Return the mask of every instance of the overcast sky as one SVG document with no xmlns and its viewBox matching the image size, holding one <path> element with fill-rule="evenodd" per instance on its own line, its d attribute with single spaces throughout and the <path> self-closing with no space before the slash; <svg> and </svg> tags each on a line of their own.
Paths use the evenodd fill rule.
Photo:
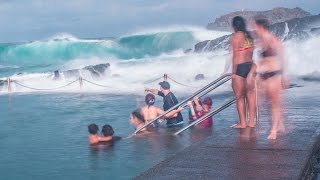
<svg viewBox="0 0 320 180">
<path fill-rule="evenodd" d="M 244 9 L 247 10 L 268 10 L 278 6 L 291 8 L 300 7 L 314 14 L 320 14 L 320 0 L 49 0 L 0 0 L 0 42 L 11 42 L 44 39 L 48 38 L 60 33 L 69 33 L 77 37 L 83 38 L 106 37 L 113 37 L 139 30 L 156 27 L 164 27 L 176 25 L 189 25 L 205 27 L 207 23 L 212 21 L 217 17 L 230 12 Z"/>
</svg>

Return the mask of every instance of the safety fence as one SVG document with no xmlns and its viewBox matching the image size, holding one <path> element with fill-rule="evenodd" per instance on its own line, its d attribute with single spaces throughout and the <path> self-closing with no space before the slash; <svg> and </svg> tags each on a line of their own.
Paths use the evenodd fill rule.
<svg viewBox="0 0 320 180">
<path fill-rule="evenodd" d="M 62 89 L 72 85 L 78 82 L 80 90 L 83 88 L 84 84 L 84 82 L 86 82 L 93 85 L 104 88 L 107 88 L 120 89 L 118 88 L 107 85 L 97 83 L 84 78 L 81 75 L 80 77 L 72 81 L 67 83 L 67 84 L 52 88 L 40 88 L 34 87 L 27 85 L 22 82 L 18 80 L 14 80 L 10 78 L 6 78 L 8 79 L 3 84 L 7 86 L 7 91 L 9 92 L 13 92 L 13 90 L 12 85 L 14 84 L 31 90 L 40 91 L 50 91 Z M 166 81 L 171 81 L 174 83 L 178 84 L 178 85 L 190 88 L 201 88 L 199 87 L 187 85 L 176 80 L 166 74 L 165 74 L 162 76 L 158 77 L 151 80 L 145 81 L 144 84 L 150 84 L 157 81 L 161 80 Z"/>
</svg>

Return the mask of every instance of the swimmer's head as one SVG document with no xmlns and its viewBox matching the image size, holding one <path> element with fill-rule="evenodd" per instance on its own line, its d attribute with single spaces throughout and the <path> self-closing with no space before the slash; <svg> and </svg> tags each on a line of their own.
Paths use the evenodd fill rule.
<svg viewBox="0 0 320 180">
<path fill-rule="evenodd" d="M 145 98 L 145 103 L 148 105 L 153 105 L 155 102 L 155 96 L 152 94 L 150 93 L 146 95 Z"/>
<path fill-rule="evenodd" d="M 133 111 L 131 114 L 130 119 L 131 123 L 135 124 L 133 123 L 136 123 L 133 121 L 139 121 L 141 124 L 141 122 L 144 123 L 145 122 L 144 118 L 139 111 Z"/>
<path fill-rule="evenodd" d="M 88 131 L 89 133 L 94 135 L 97 134 L 99 129 L 97 125 L 95 124 L 91 124 L 89 125 L 88 126 Z"/>
<path fill-rule="evenodd" d="M 103 126 L 101 131 L 104 136 L 112 136 L 114 133 L 114 131 L 111 125 L 106 124 L 106 125 Z"/>
<path fill-rule="evenodd" d="M 207 105 L 211 107 L 212 105 L 212 99 L 210 97 L 206 97 L 205 99 L 204 97 L 203 104 L 206 105 Z"/>
</svg>

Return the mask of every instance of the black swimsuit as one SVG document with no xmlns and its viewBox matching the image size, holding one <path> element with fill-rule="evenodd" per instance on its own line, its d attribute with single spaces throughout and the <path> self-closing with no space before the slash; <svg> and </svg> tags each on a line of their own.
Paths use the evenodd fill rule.
<svg viewBox="0 0 320 180">
<path fill-rule="evenodd" d="M 246 78 L 247 78 L 248 75 L 250 71 L 253 64 L 253 62 L 246 62 L 244 63 L 238 64 L 236 70 L 235 74 L 241 77 Z"/>
<path fill-rule="evenodd" d="M 260 77 L 262 80 L 266 80 L 277 75 L 281 75 L 282 74 L 282 70 L 276 70 L 278 71 L 274 71 L 262 73 L 261 72 Z"/>
</svg>

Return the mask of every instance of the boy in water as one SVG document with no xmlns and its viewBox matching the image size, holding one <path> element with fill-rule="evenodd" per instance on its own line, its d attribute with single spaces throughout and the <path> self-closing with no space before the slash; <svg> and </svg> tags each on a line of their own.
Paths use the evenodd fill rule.
<svg viewBox="0 0 320 180">
<path fill-rule="evenodd" d="M 100 142 L 103 142 L 112 140 L 112 136 L 110 137 L 111 136 L 103 137 L 99 137 L 98 134 L 99 129 L 97 125 L 93 123 L 94 124 L 90 124 L 88 127 L 88 132 L 90 133 L 89 138 L 89 142 L 91 145 L 96 144 Z"/>
</svg>

